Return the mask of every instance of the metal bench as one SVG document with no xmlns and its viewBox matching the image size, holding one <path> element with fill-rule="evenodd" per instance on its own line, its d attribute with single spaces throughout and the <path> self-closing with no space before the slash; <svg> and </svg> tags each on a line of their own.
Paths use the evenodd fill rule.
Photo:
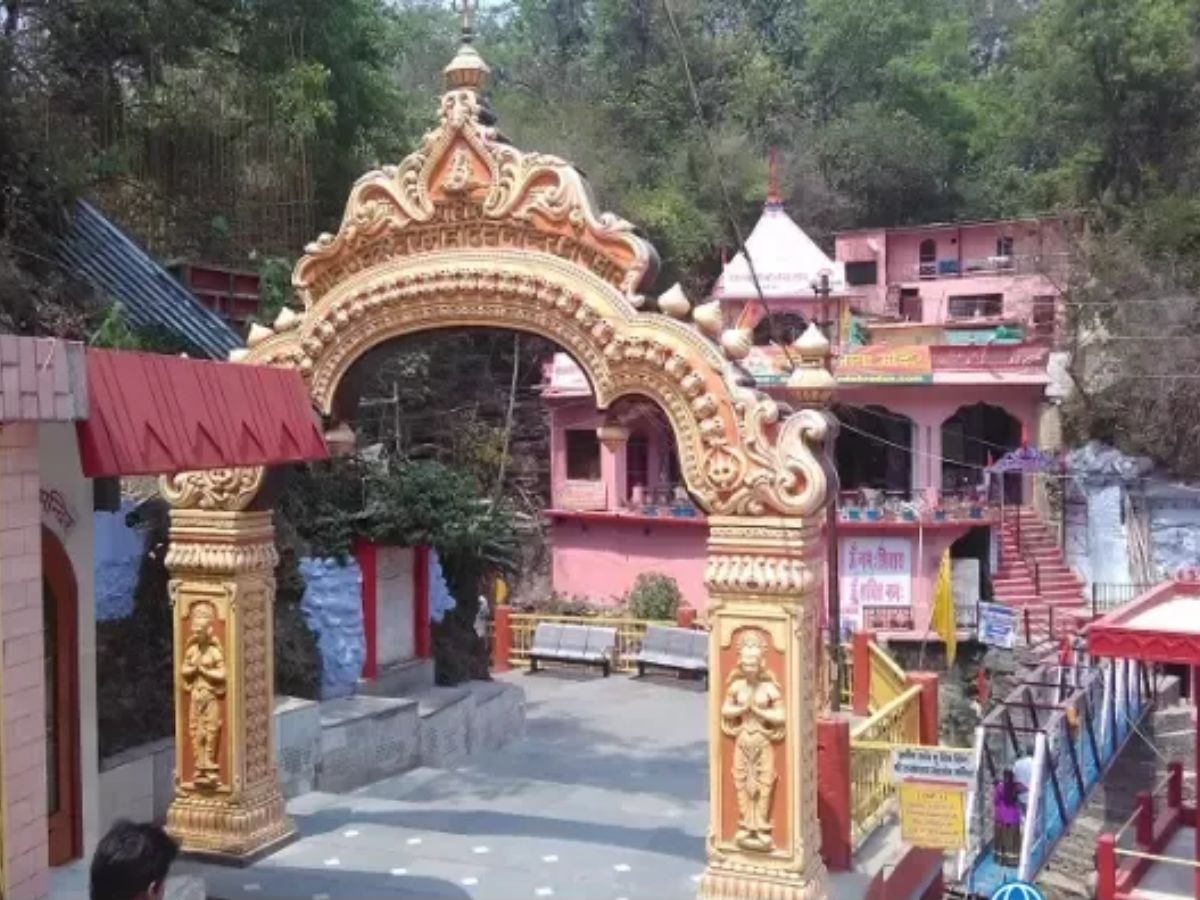
<svg viewBox="0 0 1200 900">
<path fill-rule="evenodd" d="M 612 627 L 575 625 L 540 622 L 536 627 L 532 644 L 529 651 L 530 672 L 537 672 L 539 661 L 548 661 L 601 666 L 605 678 L 609 676 L 618 630 Z"/>
<path fill-rule="evenodd" d="M 648 666 L 703 675 L 706 683 L 708 679 L 708 632 L 654 625 L 647 627 L 636 661 L 638 677 L 643 677 Z"/>
</svg>

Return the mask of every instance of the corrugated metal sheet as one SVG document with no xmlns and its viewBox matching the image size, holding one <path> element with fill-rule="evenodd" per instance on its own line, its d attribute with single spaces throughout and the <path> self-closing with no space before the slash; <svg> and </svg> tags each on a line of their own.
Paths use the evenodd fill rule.
<svg viewBox="0 0 1200 900">
<path fill-rule="evenodd" d="M 162 355 L 91 349 L 86 354 L 90 417 L 77 426 L 84 475 L 95 478 L 267 464 L 327 458 L 328 452 L 307 390 L 297 371 L 269 367 L 202 361 Z"/>
<path fill-rule="evenodd" d="M 213 358 L 226 359 L 230 350 L 243 346 L 241 338 L 224 320 L 206 308 L 133 240 L 91 205 L 81 200 L 76 203 L 70 229 L 59 243 L 58 254 L 65 266 L 106 296 L 121 303 L 128 323 L 140 327 L 160 326 L 178 334 L 198 351 Z"/>
</svg>

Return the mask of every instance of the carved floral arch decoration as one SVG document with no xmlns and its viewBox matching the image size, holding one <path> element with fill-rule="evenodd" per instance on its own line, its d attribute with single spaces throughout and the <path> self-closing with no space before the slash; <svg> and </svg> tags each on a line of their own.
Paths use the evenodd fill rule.
<svg viewBox="0 0 1200 900">
<path fill-rule="evenodd" d="M 353 363 L 371 349 L 394 338 L 425 331 L 469 326 L 501 328 L 536 334 L 556 342 L 575 358 L 590 380 L 600 410 L 626 395 L 648 396 L 664 410 L 677 440 L 682 476 L 703 510 L 716 515 L 810 515 L 823 504 L 832 477 L 822 445 L 834 427 L 823 411 L 807 409 L 796 414 L 742 383 L 749 381 L 700 328 L 659 313 L 641 312 L 642 290 L 655 275 L 657 254 L 625 219 L 597 211 L 581 174 L 561 158 L 516 150 L 491 125 L 477 93 L 481 61 L 467 45 L 446 72 L 450 88 L 441 101 L 439 124 L 402 163 L 368 173 L 354 185 L 337 235 L 324 234 L 308 246 L 292 277 L 304 311 L 283 310 L 271 329 L 255 327 L 241 360 L 299 368 L 321 413 L 329 416 L 338 384 Z"/>
</svg>

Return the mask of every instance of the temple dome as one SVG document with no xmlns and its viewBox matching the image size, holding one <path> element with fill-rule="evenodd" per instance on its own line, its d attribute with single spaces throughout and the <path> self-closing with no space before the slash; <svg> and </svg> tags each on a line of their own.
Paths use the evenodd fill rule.
<svg viewBox="0 0 1200 900">
<path fill-rule="evenodd" d="M 832 261 L 784 210 L 782 204 L 770 198 L 761 216 L 745 243 L 751 257 L 763 297 L 768 300 L 810 298 L 814 295 L 813 286 L 823 272 L 829 274 L 829 285 L 832 292 L 839 293 L 845 290 L 844 263 Z M 713 297 L 734 300 L 757 300 L 758 296 L 744 253 L 739 252 L 724 268 L 713 290 Z"/>
</svg>

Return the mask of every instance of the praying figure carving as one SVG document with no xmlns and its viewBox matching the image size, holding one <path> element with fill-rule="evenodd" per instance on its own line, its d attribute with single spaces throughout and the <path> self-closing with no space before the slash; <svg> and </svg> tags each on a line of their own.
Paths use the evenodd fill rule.
<svg viewBox="0 0 1200 900">
<path fill-rule="evenodd" d="M 738 641 L 738 662 L 729 679 L 721 712 L 721 729 L 724 734 L 735 739 L 733 766 L 733 777 L 739 814 L 738 829 L 734 841 L 743 849 L 764 852 L 772 851 L 775 845 L 772 835 L 771 804 L 777 779 L 773 745 L 781 740 L 785 733 L 785 714 L 782 691 L 776 678 L 764 664 L 769 637 L 760 630 L 742 631 Z"/>
<path fill-rule="evenodd" d="M 213 620 L 216 612 L 211 604 L 202 601 L 192 607 L 190 618 L 191 634 L 185 649 L 180 674 L 184 690 L 190 694 L 189 729 L 193 754 L 193 780 L 195 784 L 210 787 L 219 787 L 219 767 L 217 759 L 221 726 L 221 700 L 225 696 L 227 675 L 223 650 L 214 633 Z"/>
</svg>

